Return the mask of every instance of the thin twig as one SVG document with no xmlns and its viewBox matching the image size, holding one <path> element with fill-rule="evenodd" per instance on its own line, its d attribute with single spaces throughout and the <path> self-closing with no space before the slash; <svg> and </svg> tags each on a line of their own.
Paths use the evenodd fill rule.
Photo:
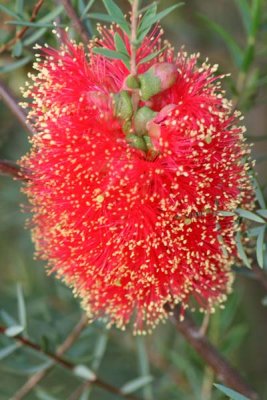
<svg viewBox="0 0 267 400">
<path fill-rule="evenodd" d="M 9 41 L 0 47 L 0 54 L 7 50 L 15 44 L 16 44 L 17 41 L 23 37 L 29 28 L 29 26 L 25 26 L 19 30 L 16 34 L 14 38 L 13 38 Z M 33 9 L 29 22 L 34 22 L 41 7 L 44 1 L 45 0 L 38 0 Z"/>
<path fill-rule="evenodd" d="M 133 0 L 132 4 L 131 15 L 131 27 L 130 48 L 130 72 L 132 76 L 136 76 L 137 74 L 136 54 L 137 50 L 136 46 L 137 32 L 138 10 L 138 8 L 139 0 Z M 137 110 L 139 101 L 139 90 L 133 90 L 132 93 L 132 101 L 134 113 Z"/>
<path fill-rule="evenodd" d="M 69 396 L 68 400 L 77 400 L 81 398 L 81 396 L 86 389 L 90 387 L 91 384 L 87 382 L 86 382 L 81 385 Z"/>
<path fill-rule="evenodd" d="M 76 366 L 75 364 L 63 358 L 55 353 L 50 352 L 44 349 L 39 345 L 31 341 L 31 340 L 20 335 L 11 338 L 21 344 L 36 351 L 36 352 L 44 354 L 54 362 L 61 366 L 69 371 L 73 372 Z M 125 394 L 118 388 L 112 385 L 107 382 L 96 376 L 95 375 L 94 379 L 85 380 L 85 382 L 96 385 L 101 388 L 109 392 L 126 399 L 131 400 L 138 400 L 135 396 L 129 394 Z M 7 328 L 4 326 L 0 326 L 0 334 L 5 335 Z"/>
<path fill-rule="evenodd" d="M 131 36 L 130 40 L 131 50 L 130 65 L 130 69 L 131 75 L 135 76 L 137 74 L 136 59 L 136 42 L 137 28 L 138 10 L 138 6 L 139 0 L 133 0 L 132 4 L 131 19 Z"/>
<path fill-rule="evenodd" d="M 251 400 L 255 400 L 259 399 L 258 395 L 244 380 L 236 369 L 232 367 L 229 363 L 208 340 L 206 336 L 200 334 L 199 329 L 188 316 L 182 321 L 180 321 L 180 314 L 178 308 L 175 308 L 172 313 L 169 306 L 166 306 L 166 310 L 170 312 L 170 318 L 179 333 L 181 333 L 196 351 L 212 369 L 217 377 L 228 386 L 246 396 Z"/>
<path fill-rule="evenodd" d="M 264 288 L 266 291 L 267 289 L 267 276 L 266 272 L 255 263 L 253 265 L 252 263 L 252 268 L 254 275 L 254 276 L 261 284 Z"/>
<path fill-rule="evenodd" d="M 22 169 L 15 163 L 11 161 L 7 160 L 0 160 L 0 175 L 6 175 L 11 176 L 18 179 L 22 180 L 26 180 Z"/>
<path fill-rule="evenodd" d="M 72 5 L 70 0 L 58 0 L 59 3 L 62 4 L 65 10 L 73 24 L 74 28 L 81 37 L 84 42 L 84 43 L 88 43 L 89 38 L 90 38 L 89 34 L 81 20 L 77 14 L 73 6 Z"/>
<path fill-rule="evenodd" d="M 84 313 L 81 318 L 77 324 L 70 333 L 61 345 L 57 348 L 56 353 L 57 356 L 61 356 L 67 351 L 68 351 L 78 338 L 83 330 L 88 324 L 88 318 Z M 43 379 L 44 379 L 54 366 L 54 365 L 49 367 L 32 375 L 27 381 L 14 395 L 11 400 L 20 400 L 24 398 L 29 392 L 33 390 L 36 385 Z"/>
<path fill-rule="evenodd" d="M 17 119 L 26 130 L 32 135 L 34 134 L 34 130 L 32 126 L 26 121 L 26 116 L 22 108 L 18 106 L 17 102 L 14 96 L 11 92 L 1 80 L 0 82 L 0 96 L 6 105 L 16 117 Z"/>
</svg>

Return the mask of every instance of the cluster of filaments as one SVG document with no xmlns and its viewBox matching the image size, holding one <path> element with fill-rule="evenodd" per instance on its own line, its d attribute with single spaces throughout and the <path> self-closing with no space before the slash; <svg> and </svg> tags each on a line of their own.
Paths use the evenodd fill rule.
<svg viewBox="0 0 267 400">
<path fill-rule="evenodd" d="M 197 56 L 180 53 L 174 61 L 159 60 L 134 76 L 125 71 L 120 60 L 110 61 L 93 54 L 89 64 L 82 49 L 72 43 L 65 46 L 61 52 L 50 52 L 48 57 L 34 65 L 39 72 L 23 95 L 33 100 L 32 110 L 29 115 L 39 133 L 33 139 L 33 148 L 21 164 L 33 172 L 25 190 L 33 206 L 34 235 L 38 256 L 48 261 L 50 269 L 66 281 L 80 298 L 91 319 L 107 314 L 110 323 L 124 329 L 134 315 L 136 333 L 149 331 L 161 320 L 168 317 L 163 305 L 168 302 L 173 306 L 180 302 L 185 310 L 193 297 L 203 310 L 214 311 L 214 304 L 223 302 L 231 286 L 230 268 L 235 257 L 234 233 L 236 218 L 219 215 L 219 210 L 232 211 L 241 203 L 249 205 L 250 182 L 247 175 L 249 150 L 244 144 L 243 128 L 234 124 L 240 114 L 231 115 L 231 105 L 223 97 L 212 73 L 216 71 L 205 62 L 200 69 L 196 67 Z M 109 75 L 120 73 L 119 85 L 107 85 L 104 77 L 107 66 Z"/>
<path fill-rule="evenodd" d="M 153 160 L 159 153 L 158 143 L 160 139 L 160 127 L 156 122 L 158 117 L 166 115 L 173 108 L 168 105 L 158 112 L 154 111 L 151 107 L 150 99 L 154 96 L 159 94 L 172 87 L 178 77 L 178 73 L 176 65 L 171 63 L 164 62 L 155 64 L 144 73 L 135 76 L 131 75 L 125 78 L 121 91 L 112 95 L 113 100 L 114 114 L 122 123 L 122 129 L 126 136 L 126 141 L 133 147 L 140 150 L 146 154 L 147 159 Z"/>
</svg>

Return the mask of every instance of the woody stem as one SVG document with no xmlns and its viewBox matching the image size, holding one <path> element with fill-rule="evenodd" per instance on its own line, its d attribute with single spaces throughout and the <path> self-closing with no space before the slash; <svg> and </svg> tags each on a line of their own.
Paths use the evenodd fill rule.
<svg viewBox="0 0 267 400">
<path fill-rule="evenodd" d="M 166 311 L 171 312 L 170 319 L 175 326 L 178 332 L 183 335 L 186 340 L 195 350 L 198 354 L 206 363 L 211 368 L 214 373 L 223 383 L 251 399 L 251 400 L 255 400 L 259 399 L 258 395 L 244 380 L 236 369 L 232 366 L 230 364 L 217 349 L 216 347 L 211 344 L 207 338 L 194 323 L 192 319 L 187 315 L 183 322 L 180 319 L 180 314 L 178 308 L 171 310 L 167 304 L 165 307 Z"/>
<path fill-rule="evenodd" d="M 137 74 L 136 59 L 136 37 L 137 29 L 138 9 L 138 4 L 139 0 L 133 0 L 132 3 L 131 22 L 131 50 L 130 69 L 131 75 L 135 76 Z"/>
<path fill-rule="evenodd" d="M 138 6 L 139 0 L 134 0 L 132 1 L 131 22 L 131 35 L 130 39 L 131 47 L 130 68 L 130 72 L 132 76 L 136 76 L 137 74 L 136 54 L 137 50 L 136 44 L 137 34 L 137 30 L 138 10 Z M 139 101 L 139 94 L 138 90 L 133 90 L 132 93 L 132 101 L 134 113 L 137 110 Z"/>
</svg>

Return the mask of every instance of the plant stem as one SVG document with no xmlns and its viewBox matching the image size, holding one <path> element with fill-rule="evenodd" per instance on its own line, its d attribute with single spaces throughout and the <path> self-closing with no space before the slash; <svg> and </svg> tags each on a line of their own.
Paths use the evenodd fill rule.
<svg viewBox="0 0 267 400">
<path fill-rule="evenodd" d="M 61 345 L 57 348 L 56 353 L 57 356 L 61 356 L 73 345 L 80 335 L 83 330 L 88 324 L 88 318 L 84 313 L 79 321 L 76 325 L 75 325 L 73 329 Z M 43 379 L 44 379 L 54 366 L 52 366 L 36 373 L 30 377 L 27 381 L 14 395 L 11 400 L 20 400 L 24 398 L 29 392 L 33 390 L 36 385 Z"/>
<path fill-rule="evenodd" d="M 16 33 L 16 34 L 14 38 L 13 38 L 9 41 L 0 47 L 0 54 L 7 50 L 15 44 L 19 40 L 23 37 L 29 28 L 30 27 L 26 26 L 22 28 Z M 38 0 L 33 9 L 29 22 L 34 22 L 41 7 L 42 7 L 44 0 Z"/>
<path fill-rule="evenodd" d="M 137 32 L 138 9 L 138 6 L 139 0 L 133 0 L 132 2 L 131 19 L 131 29 L 130 46 L 131 52 L 130 50 L 131 55 L 130 60 L 130 72 L 132 76 L 136 76 L 137 74 L 136 54 L 137 50 L 136 44 Z M 133 108 L 134 112 L 136 112 L 140 98 L 139 97 L 139 90 L 133 89 L 132 92 L 132 100 Z"/>
<path fill-rule="evenodd" d="M 177 331 L 183 335 L 187 341 L 211 368 L 219 379 L 227 385 L 237 391 L 246 396 L 251 400 L 258 400 L 259 398 L 257 394 L 242 378 L 237 370 L 232 367 L 229 363 L 208 340 L 206 336 L 200 334 L 198 328 L 191 319 L 187 316 L 184 321 L 180 321 L 180 314 L 177 306 L 172 313 L 169 306 L 165 306 L 166 310 L 170 312 L 170 319 L 176 327 Z"/>
<path fill-rule="evenodd" d="M 58 0 L 59 3 L 63 5 L 65 10 L 69 17 L 72 22 L 73 26 L 76 31 L 80 36 L 85 44 L 87 44 L 89 39 L 89 34 L 81 20 L 77 14 L 73 6 L 72 5 L 70 0 Z"/>
<path fill-rule="evenodd" d="M 138 10 L 138 6 L 139 0 L 133 0 L 132 4 L 131 19 L 131 39 L 130 37 L 131 49 L 130 68 L 131 75 L 136 76 L 137 72 L 136 59 L 136 42 L 137 28 Z"/>
<path fill-rule="evenodd" d="M 0 96 L 6 105 L 16 117 L 17 119 L 26 130 L 32 135 L 34 134 L 34 130 L 32 126 L 26 121 L 26 116 L 22 108 L 18 106 L 17 102 L 14 96 L 11 92 L 1 80 L 0 82 Z"/>
<path fill-rule="evenodd" d="M 15 163 L 11 161 L 7 160 L 0 160 L 0 175 L 8 175 L 21 180 L 26 180 L 26 179 L 23 175 L 23 170 Z"/>
<path fill-rule="evenodd" d="M 75 370 L 76 365 L 73 363 L 63 358 L 59 355 L 45 350 L 39 345 L 33 342 L 29 339 L 20 335 L 11 338 L 21 344 L 36 351 L 36 352 L 41 353 L 45 355 L 49 358 L 55 363 L 68 370 L 72 372 Z M 118 388 L 112 385 L 107 382 L 96 376 L 93 380 L 88 379 L 84 381 L 95 385 L 109 392 L 126 399 L 131 400 L 138 400 L 135 396 L 129 394 L 125 394 Z M 0 326 L 0 334 L 5 335 L 7 328 L 4 326 Z"/>
</svg>

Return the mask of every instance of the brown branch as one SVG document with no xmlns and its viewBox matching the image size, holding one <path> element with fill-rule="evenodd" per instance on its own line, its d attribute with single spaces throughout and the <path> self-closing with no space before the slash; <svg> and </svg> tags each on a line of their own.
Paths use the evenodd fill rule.
<svg viewBox="0 0 267 400">
<path fill-rule="evenodd" d="M 79 35 L 86 44 L 88 43 L 89 35 L 85 27 L 81 21 L 74 8 L 72 5 L 70 0 L 58 0 L 59 3 L 63 5 L 66 12 L 72 22 L 74 28 Z"/>
<path fill-rule="evenodd" d="M 55 353 L 50 352 L 44 349 L 39 345 L 33 342 L 27 338 L 20 335 L 11 338 L 21 344 L 36 351 L 36 352 L 44 354 L 54 362 L 61 366 L 69 371 L 73 372 L 76 366 L 75 364 L 63 358 L 59 355 Z M 85 382 L 96 385 L 101 388 L 109 392 L 126 399 L 131 400 L 138 400 L 135 396 L 129 394 L 125 394 L 118 388 L 112 385 L 107 382 L 96 376 L 92 379 L 85 379 Z M 0 334 L 5 335 L 7 328 L 4 326 L 0 326 Z"/>
<path fill-rule="evenodd" d="M 0 50 L 0 54 L 7 50 L 14 45 L 17 41 L 23 37 L 29 28 L 29 26 L 24 26 L 26 27 L 21 28 L 16 34 L 14 38 L 13 38 L 5 44 L 1 46 Z M 34 22 L 41 7 L 44 1 L 45 0 L 38 0 L 33 9 L 29 22 Z"/>
<path fill-rule="evenodd" d="M 139 0 L 133 0 L 132 4 L 131 19 L 131 40 L 130 42 L 131 50 L 130 69 L 131 75 L 135 76 L 137 74 L 136 59 L 136 50 L 137 52 L 136 43 L 137 26 L 138 10 L 138 6 Z"/>
<path fill-rule="evenodd" d="M 5 104 L 16 117 L 17 119 L 26 130 L 32 135 L 34 134 L 34 130 L 32 126 L 26 121 L 26 116 L 22 108 L 18 105 L 16 100 L 14 96 L 11 92 L 1 80 L 0 82 L 0 96 Z"/>
<path fill-rule="evenodd" d="M 0 175 L 6 175 L 11 176 L 18 179 L 23 180 L 27 180 L 24 175 L 22 168 L 21 168 L 15 163 L 11 161 L 7 160 L 0 160 Z"/>
<path fill-rule="evenodd" d="M 264 288 L 266 291 L 267 289 L 267 276 L 266 272 L 255 263 L 253 265 L 252 263 L 252 268 L 254 275 L 254 276 L 261 284 Z"/>
<path fill-rule="evenodd" d="M 57 356 L 62 356 L 74 343 L 78 338 L 83 330 L 88 324 L 88 320 L 87 315 L 83 314 L 80 320 L 70 333 L 62 344 L 57 348 L 56 353 Z M 14 395 L 11 400 L 20 400 L 24 398 L 40 381 L 46 377 L 53 367 L 53 365 L 45 369 L 36 373 L 30 377 L 27 381 Z"/>
<path fill-rule="evenodd" d="M 228 386 L 246 396 L 251 400 L 255 400 L 259 399 L 258 395 L 243 379 L 237 370 L 228 363 L 228 362 L 208 340 L 204 335 L 201 335 L 198 328 L 191 319 L 187 316 L 184 321 L 180 321 L 180 314 L 178 308 L 176 308 L 172 311 L 168 305 L 164 308 L 170 313 L 170 319 L 175 326 L 178 332 L 182 334 L 187 341 L 212 369 L 217 377 Z"/>
</svg>

